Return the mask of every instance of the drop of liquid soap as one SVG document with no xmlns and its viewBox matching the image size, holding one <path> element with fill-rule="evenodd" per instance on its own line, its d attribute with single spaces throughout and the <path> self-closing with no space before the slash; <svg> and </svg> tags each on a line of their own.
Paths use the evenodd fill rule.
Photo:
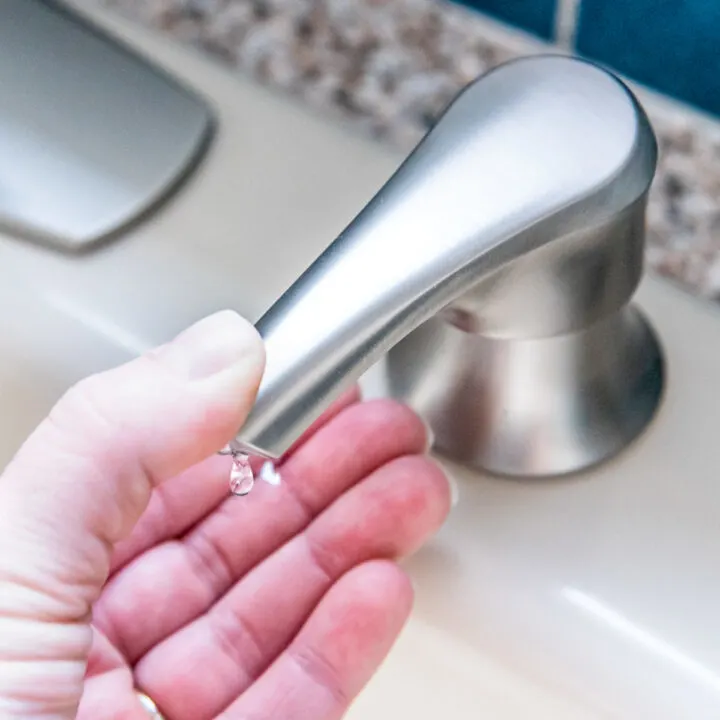
<svg viewBox="0 0 720 720">
<path fill-rule="evenodd" d="M 254 475 L 247 454 L 241 453 L 233 454 L 233 463 L 231 471 L 229 484 L 231 493 L 238 496 L 245 496 L 250 493 L 254 485 Z"/>
</svg>

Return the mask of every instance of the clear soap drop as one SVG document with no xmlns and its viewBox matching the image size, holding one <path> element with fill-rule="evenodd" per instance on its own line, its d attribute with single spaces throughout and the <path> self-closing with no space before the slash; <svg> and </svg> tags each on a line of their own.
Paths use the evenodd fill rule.
<svg viewBox="0 0 720 720">
<path fill-rule="evenodd" d="M 250 493 L 254 485 L 254 475 L 247 455 L 243 453 L 238 453 L 233 455 L 233 463 L 230 475 L 230 479 L 229 483 L 232 494 L 239 496 L 245 496 Z"/>
</svg>

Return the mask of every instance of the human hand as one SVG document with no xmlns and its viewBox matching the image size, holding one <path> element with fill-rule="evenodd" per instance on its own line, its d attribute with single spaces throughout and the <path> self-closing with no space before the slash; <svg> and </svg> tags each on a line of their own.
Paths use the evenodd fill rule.
<svg viewBox="0 0 720 720">
<path fill-rule="evenodd" d="M 413 552 L 442 524 L 451 503 L 449 486 L 439 468 L 423 455 L 427 439 L 422 423 L 409 409 L 388 400 L 360 403 L 356 392 L 345 394 L 282 461 L 280 488 L 259 483 L 248 498 L 228 497 L 229 458 L 214 454 L 236 434 L 252 405 L 264 366 L 263 346 L 253 327 L 227 311 L 202 321 L 162 348 L 114 370 L 86 379 L 69 392 L 28 440 L 0 479 L 0 717 L 42 720 L 148 720 L 135 688 L 152 696 L 167 720 L 202 720 L 206 718 L 337 720 L 386 654 L 409 613 L 412 596 L 410 582 L 393 560 Z"/>
</svg>

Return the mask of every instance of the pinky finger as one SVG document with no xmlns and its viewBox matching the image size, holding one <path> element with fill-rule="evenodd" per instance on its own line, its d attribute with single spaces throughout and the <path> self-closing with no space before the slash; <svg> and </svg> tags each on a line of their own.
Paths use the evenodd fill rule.
<svg viewBox="0 0 720 720">
<path fill-rule="evenodd" d="M 393 561 L 379 560 L 361 564 L 346 574 L 329 590 L 292 643 L 257 681 L 219 716 L 218 720 L 292 718 L 296 720 L 340 720 L 388 653 L 410 614 L 413 596 L 411 584 L 404 572 Z"/>
</svg>

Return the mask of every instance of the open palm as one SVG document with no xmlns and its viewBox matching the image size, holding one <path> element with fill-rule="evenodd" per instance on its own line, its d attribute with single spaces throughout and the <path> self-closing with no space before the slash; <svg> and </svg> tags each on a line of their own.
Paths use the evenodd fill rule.
<svg viewBox="0 0 720 720">
<path fill-rule="evenodd" d="M 410 410 L 390 401 L 359 402 L 356 391 L 345 396 L 312 428 L 280 465 L 282 484 L 276 488 L 260 482 L 246 499 L 227 495 L 228 457 L 215 456 L 155 488 L 148 506 L 131 536 L 114 549 L 110 577 L 93 609 L 94 637 L 79 719 L 144 718 L 133 688 L 140 688 L 153 698 L 167 720 L 201 720 L 208 718 L 331 720 L 339 718 L 382 660 L 409 613 L 412 593 L 408 580 L 392 560 L 412 552 L 442 523 L 450 505 L 448 485 L 440 470 L 423 456 L 426 442 L 424 426 Z"/>
</svg>

